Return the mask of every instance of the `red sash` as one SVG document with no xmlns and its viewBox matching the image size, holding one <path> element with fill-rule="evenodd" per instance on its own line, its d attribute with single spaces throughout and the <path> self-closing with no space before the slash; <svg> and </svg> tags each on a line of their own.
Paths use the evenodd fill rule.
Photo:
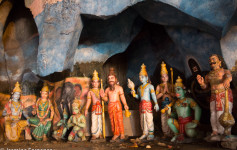
<svg viewBox="0 0 237 150">
<path fill-rule="evenodd" d="M 147 113 L 152 113 L 152 103 L 149 101 L 148 103 L 146 100 L 142 100 L 139 105 L 139 111 L 140 113 L 144 113 L 149 112 Z"/>
<path fill-rule="evenodd" d="M 98 100 L 95 105 L 92 106 L 92 112 L 96 111 L 95 112 L 96 115 L 101 115 L 102 113 L 102 107 L 100 102 Z"/>
<path fill-rule="evenodd" d="M 211 95 L 210 102 L 215 101 L 216 101 L 216 111 L 223 111 L 222 101 L 220 100 L 224 99 L 225 101 L 225 91 L 218 93 L 212 93 Z M 230 88 L 228 91 L 228 96 L 229 102 L 233 102 L 233 98 L 232 91 Z"/>
<path fill-rule="evenodd" d="M 192 117 L 188 117 L 184 118 L 180 117 L 178 118 L 179 126 L 179 132 L 180 134 L 184 134 L 185 132 L 185 125 L 193 120 L 193 118 Z"/>
</svg>

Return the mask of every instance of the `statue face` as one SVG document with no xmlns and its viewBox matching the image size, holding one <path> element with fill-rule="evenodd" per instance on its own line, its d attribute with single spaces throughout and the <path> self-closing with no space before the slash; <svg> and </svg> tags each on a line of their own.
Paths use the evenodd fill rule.
<svg viewBox="0 0 237 150">
<path fill-rule="evenodd" d="M 43 99 L 47 99 L 48 97 L 48 92 L 41 92 L 41 98 Z"/>
<path fill-rule="evenodd" d="M 139 78 L 142 83 L 147 83 L 148 79 L 148 77 L 143 75 L 140 75 Z"/>
<path fill-rule="evenodd" d="M 179 87 L 175 87 L 176 97 L 182 99 L 185 97 L 185 90 L 181 87 L 177 86 Z"/>
<path fill-rule="evenodd" d="M 79 110 L 78 106 L 73 106 L 72 110 L 73 112 L 73 114 L 78 114 L 80 112 L 80 108 Z"/>
<path fill-rule="evenodd" d="M 111 84 L 114 85 L 115 84 L 116 78 L 114 75 L 110 75 L 109 77 L 108 75 L 108 81 L 111 86 Z"/>
<path fill-rule="evenodd" d="M 215 70 L 220 68 L 221 64 L 221 62 L 217 56 L 214 55 L 209 58 L 209 63 L 212 69 Z"/>
<path fill-rule="evenodd" d="M 168 82 L 168 75 L 167 74 L 163 74 L 161 77 L 162 82 Z"/>
<path fill-rule="evenodd" d="M 99 88 L 99 81 L 97 80 L 93 80 L 92 83 L 92 87 L 95 88 Z"/>
<path fill-rule="evenodd" d="M 12 96 L 13 100 L 18 100 L 20 97 L 20 92 L 14 92 Z"/>
</svg>

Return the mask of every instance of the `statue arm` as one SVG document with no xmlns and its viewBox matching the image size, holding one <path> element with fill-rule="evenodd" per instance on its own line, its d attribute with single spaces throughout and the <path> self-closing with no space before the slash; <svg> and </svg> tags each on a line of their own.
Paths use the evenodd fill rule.
<svg viewBox="0 0 237 150">
<path fill-rule="evenodd" d="M 225 80 L 229 80 L 227 81 L 230 82 L 232 81 L 232 75 L 230 71 L 229 70 L 225 70 Z"/>
<path fill-rule="evenodd" d="M 92 96 L 91 97 L 91 92 L 89 90 L 87 97 L 86 108 L 85 106 L 86 110 L 88 110 L 91 104 L 91 100 Z"/>
<path fill-rule="evenodd" d="M 84 116 L 81 116 L 81 118 L 77 125 L 80 127 L 84 128 L 86 125 L 86 120 Z"/>
<path fill-rule="evenodd" d="M 160 86 L 158 85 L 156 89 L 156 97 L 158 101 L 163 95 L 164 94 L 160 92 L 161 90 Z"/>
<path fill-rule="evenodd" d="M 67 128 L 69 128 L 73 126 L 72 121 L 72 116 L 71 116 L 68 121 L 67 124 Z"/>
<path fill-rule="evenodd" d="M 123 104 L 125 109 L 128 109 L 128 107 L 124 93 L 123 89 L 124 88 L 120 87 L 119 94 L 121 100 Z"/>
<path fill-rule="evenodd" d="M 105 91 L 105 95 L 102 97 L 102 101 L 103 99 L 106 103 L 108 100 L 108 87 Z"/>
<path fill-rule="evenodd" d="M 152 99 L 156 105 L 157 103 L 158 105 L 157 100 L 155 92 L 154 87 L 152 84 L 150 87 L 150 91 Z"/>
<path fill-rule="evenodd" d="M 194 118 L 196 123 L 198 123 L 200 121 L 201 115 L 201 109 L 197 103 L 192 99 L 188 99 L 190 100 L 190 106 L 194 111 Z"/>
<path fill-rule="evenodd" d="M 54 108 L 51 102 L 50 103 L 50 111 L 51 109 L 50 119 L 52 122 L 54 115 Z"/>
</svg>

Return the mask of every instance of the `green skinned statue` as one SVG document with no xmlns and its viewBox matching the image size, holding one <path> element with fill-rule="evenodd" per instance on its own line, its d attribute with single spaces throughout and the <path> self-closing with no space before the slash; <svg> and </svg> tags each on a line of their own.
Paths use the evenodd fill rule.
<svg viewBox="0 0 237 150">
<path fill-rule="evenodd" d="M 184 86 L 180 77 L 178 77 L 177 81 L 176 79 L 175 88 L 176 96 L 178 99 L 175 103 L 172 111 L 171 118 L 168 119 L 168 125 L 175 134 L 175 135 L 171 140 L 171 142 L 173 142 L 177 140 L 180 142 L 184 141 L 185 137 L 184 135 L 185 135 L 190 138 L 192 138 L 196 136 L 197 134 L 196 127 L 198 126 L 201 115 L 201 110 L 197 103 L 191 98 L 188 98 L 185 96 L 186 92 L 184 89 Z M 194 120 L 192 116 L 192 111 L 194 111 Z M 177 121 L 176 119 L 177 117 Z"/>
<path fill-rule="evenodd" d="M 73 101 L 72 108 L 73 114 L 69 119 L 67 123 L 67 127 L 68 129 L 72 127 L 73 127 L 73 128 L 68 137 L 68 141 L 77 142 L 78 142 L 80 137 L 81 141 L 85 141 L 86 139 L 85 135 L 86 129 L 86 119 L 84 115 L 80 113 L 80 101 L 76 99 Z"/>
<path fill-rule="evenodd" d="M 65 136 L 67 129 L 67 124 L 68 114 L 65 108 L 64 107 L 63 118 L 63 119 L 58 122 L 57 125 L 59 128 L 58 130 L 54 131 L 53 136 L 56 140 L 60 140 L 60 139 L 64 140 L 65 139 L 64 135 Z"/>
</svg>

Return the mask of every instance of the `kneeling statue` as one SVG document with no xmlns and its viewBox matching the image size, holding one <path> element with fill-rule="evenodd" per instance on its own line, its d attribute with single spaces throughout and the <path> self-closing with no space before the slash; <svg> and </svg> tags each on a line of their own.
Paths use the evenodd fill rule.
<svg viewBox="0 0 237 150">
<path fill-rule="evenodd" d="M 183 85 L 182 80 L 179 76 L 177 80 L 176 79 L 175 88 L 176 96 L 178 99 L 175 103 L 171 114 L 171 118 L 168 119 L 168 124 L 171 129 L 175 134 L 175 135 L 171 140 L 171 142 L 178 140 L 178 142 L 183 142 L 184 140 L 185 135 L 190 138 L 192 138 L 196 136 L 197 134 L 196 127 L 198 126 L 201 115 L 201 109 L 198 105 L 192 98 L 188 98 L 185 96 L 186 92 Z M 192 109 L 194 112 L 194 119 L 193 121 Z M 173 118 L 178 118 L 178 120 L 177 120 Z"/>
</svg>

